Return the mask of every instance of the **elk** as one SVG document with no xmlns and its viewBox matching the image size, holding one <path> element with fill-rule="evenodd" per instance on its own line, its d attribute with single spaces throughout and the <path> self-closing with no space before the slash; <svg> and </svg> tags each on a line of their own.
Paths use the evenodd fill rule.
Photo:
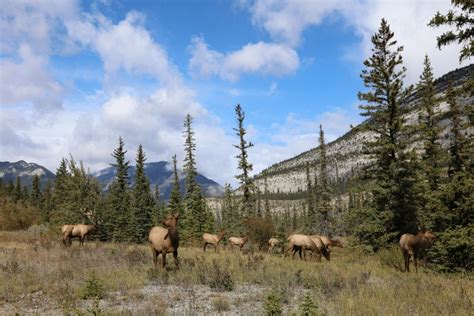
<svg viewBox="0 0 474 316">
<path fill-rule="evenodd" d="M 338 247 L 343 248 L 343 246 L 341 242 L 338 238 L 334 239 L 329 238 L 331 237 L 325 236 L 318 236 L 328 249 L 330 249 L 334 247 Z"/>
<path fill-rule="evenodd" d="M 97 222 L 95 214 L 92 210 L 87 210 L 84 208 L 80 210 L 84 213 L 84 214 L 92 223 L 91 225 L 81 224 L 71 224 L 63 225 L 61 229 L 62 235 L 62 243 L 67 247 L 71 247 L 73 238 L 78 238 L 81 246 L 83 247 L 86 236 L 90 234 L 95 230 L 97 226 Z"/>
<path fill-rule="evenodd" d="M 223 238 L 224 236 L 224 230 L 221 230 L 218 235 L 206 233 L 205 232 L 202 236 L 204 243 L 203 250 L 206 251 L 207 244 L 208 245 L 213 245 L 215 249 L 215 252 L 217 252 L 218 245 Z"/>
<path fill-rule="evenodd" d="M 325 257 L 327 261 L 330 261 L 330 252 L 326 245 L 319 236 L 313 235 L 310 236 L 310 237 L 313 241 L 318 249 L 320 254 L 315 254 L 317 255 L 319 260 L 317 261 L 321 261 L 321 254 Z"/>
<path fill-rule="evenodd" d="M 249 238 L 250 237 L 247 236 L 243 237 L 230 237 L 229 240 L 231 248 L 232 250 L 233 248 L 233 246 L 239 246 L 240 250 L 241 251 L 243 247 L 247 242 Z"/>
<path fill-rule="evenodd" d="M 181 268 L 180 267 L 178 257 L 178 250 L 180 238 L 177 228 L 177 222 L 179 218 L 179 213 L 169 215 L 163 220 L 162 225 L 166 227 L 156 226 L 151 229 L 149 235 L 148 239 L 153 255 L 153 261 L 155 268 L 157 265 L 158 257 L 161 253 L 162 257 L 162 267 L 165 268 L 166 264 L 166 253 L 173 253 L 174 261 L 177 269 Z"/>
<path fill-rule="evenodd" d="M 287 238 L 288 242 L 287 248 L 285 249 L 284 256 L 286 257 L 288 251 L 292 250 L 293 254 L 293 258 L 297 251 L 299 252 L 299 255 L 301 259 L 303 259 L 302 252 L 308 249 L 310 249 L 313 253 L 317 255 L 319 254 L 320 259 L 321 255 L 320 251 L 314 242 L 309 236 L 300 234 L 294 234 L 292 235 L 291 235 Z"/>
<path fill-rule="evenodd" d="M 416 236 L 411 234 L 403 234 L 400 239 L 399 244 L 401 250 L 404 258 L 405 271 L 409 273 L 409 265 L 410 257 L 412 255 L 415 267 L 415 271 L 417 272 L 417 259 L 420 254 L 427 248 L 431 247 L 436 237 L 431 231 L 420 231 Z"/>
<path fill-rule="evenodd" d="M 269 253 L 272 252 L 273 249 L 280 244 L 280 240 L 279 240 L 276 238 L 271 238 L 268 240 L 268 244 L 269 246 L 268 251 Z"/>
</svg>

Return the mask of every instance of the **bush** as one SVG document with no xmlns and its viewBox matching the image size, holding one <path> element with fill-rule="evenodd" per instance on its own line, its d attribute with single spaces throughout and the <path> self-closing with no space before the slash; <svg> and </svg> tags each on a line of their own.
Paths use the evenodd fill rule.
<svg viewBox="0 0 474 316">
<path fill-rule="evenodd" d="M 86 281 L 80 292 L 80 298 L 83 299 L 101 299 L 105 296 L 105 291 L 104 287 L 102 283 L 97 277 L 94 271 L 93 270 L 89 277 Z"/>
<path fill-rule="evenodd" d="M 222 312 L 229 311 L 230 309 L 230 305 L 228 300 L 224 297 L 216 297 L 218 298 L 213 299 L 213 303 L 214 309 L 218 312 Z"/>
<path fill-rule="evenodd" d="M 281 315 L 282 313 L 282 307 L 281 298 L 279 294 L 274 292 L 270 292 L 266 297 L 264 304 L 264 309 L 267 315 Z"/>
<path fill-rule="evenodd" d="M 435 269 L 439 271 L 448 272 L 472 271 L 474 264 L 474 226 L 472 225 L 468 227 L 458 227 L 454 229 L 448 230 L 442 233 L 438 234 L 437 239 L 429 252 L 430 262 L 432 262 Z"/>
<path fill-rule="evenodd" d="M 275 235 L 275 230 L 272 223 L 264 218 L 256 217 L 255 218 L 251 218 L 246 221 L 245 225 L 247 229 L 248 234 L 251 241 L 256 243 L 260 250 L 268 248 L 268 241 L 271 237 Z"/>
<path fill-rule="evenodd" d="M 213 261 L 211 267 L 203 262 L 197 267 L 199 267 L 198 271 L 200 282 L 205 285 L 207 285 L 211 288 L 215 290 L 222 291 L 232 291 L 234 288 L 234 281 L 231 274 L 226 266 L 220 266 L 215 259 Z"/>
<path fill-rule="evenodd" d="M 398 247 L 391 247 L 389 248 L 380 250 L 378 253 L 378 257 L 380 258 L 380 262 L 382 266 L 386 266 L 387 267 L 392 268 L 398 271 L 403 271 L 403 267 L 402 266 L 403 262 L 403 258 L 401 252 Z"/>
<path fill-rule="evenodd" d="M 299 307 L 298 312 L 299 310 L 299 315 L 306 316 L 314 316 L 321 315 L 325 314 L 321 312 L 317 304 L 311 297 L 309 293 L 306 293 L 304 297 L 303 301 Z"/>
</svg>

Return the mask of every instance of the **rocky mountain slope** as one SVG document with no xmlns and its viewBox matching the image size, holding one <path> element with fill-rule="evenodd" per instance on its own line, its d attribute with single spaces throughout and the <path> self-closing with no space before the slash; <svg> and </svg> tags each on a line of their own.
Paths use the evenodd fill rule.
<svg viewBox="0 0 474 316">
<path fill-rule="evenodd" d="M 317 148 L 313 148 L 294 157 L 273 165 L 266 169 L 261 173 L 255 176 L 255 183 L 263 193 L 264 187 L 264 178 L 267 177 L 268 188 L 271 193 L 294 193 L 301 192 L 306 190 L 306 173 L 305 168 L 306 164 L 310 165 L 311 178 L 314 178 L 315 167 L 319 154 Z M 334 141 L 327 144 L 327 155 L 329 163 L 328 169 L 329 175 L 333 180 L 337 177 L 343 181 L 353 173 L 357 173 L 369 161 L 367 156 L 363 154 L 363 143 L 374 136 L 370 132 L 364 131 L 361 127 L 362 123 Z M 437 96 L 443 96 L 447 88 L 449 80 L 451 81 L 454 87 L 458 87 L 474 76 L 474 64 L 465 67 L 448 73 L 436 80 Z M 442 135 L 442 140 L 443 146 L 447 146 L 449 138 L 449 116 L 447 112 L 448 108 L 448 104 L 444 101 L 439 104 L 437 111 L 440 115 L 440 124 L 443 128 Z M 410 109 L 406 118 L 408 125 L 413 125 L 417 123 L 419 110 L 419 97 L 417 93 L 414 93 L 405 106 Z M 458 98 L 458 103 L 462 106 L 474 103 L 474 97 L 463 96 Z M 414 143 L 413 146 L 418 145 Z"/>
<path fill-rule="evenodd" d="M 43 185 L 49 180 L 54 180 L 55 176 L 53 173 L 46 168 L 35 163 L 28 163 L 22 160 L 15 162 L 10 162 L 6 161 L 0 162 L 0 177 L 4 184 L 8 184 L 11 180 L 14 184 L 18 175 L 21 183 L 23 185 L 31 186 L 34 176 L 38 175 L 40 179 L 40 183 Z"/>
</svg>

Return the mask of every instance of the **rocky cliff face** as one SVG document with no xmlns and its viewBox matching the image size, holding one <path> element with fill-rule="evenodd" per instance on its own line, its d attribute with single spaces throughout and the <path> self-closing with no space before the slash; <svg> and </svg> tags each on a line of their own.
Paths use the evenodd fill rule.
<svg viewBox="0 0 474 316">
<path fill-rule="evenodd" d="M 315 166 L 319 157 L 318 148 L 313 148 L 294 157 L 271 166 L 255 177 L 255 183 L 262 192 L 264 188 L 264 177 L 267 177 L 268 188 L 271 193 L 296 193 L 306 190 L 306 164 L 310 164 L 310 170 L 311 178 L 314 178 Z M 369 162 L 369 158 L 363 153 L 364 142 L 374 137 L 370 132 L 364 131 L 361 127 L 363 123 L 327 145 L 328 169 L 329 175 L 333 180 L 337 177 L 344 182 L 351 174 L 356 173 Z M 474 63 L 466 67 L 452 71 L 436 80 L 437 97 L 442 97 L 445 93 L 450 80 L 454 87 L 459 87 L 474 76 Z M 450 121 L 447 102 L 443 101 L 438 105 L 437 109 L 443 130 L 441 135 L 442 145 L 446 148 L 449 142 L 449 132 Z M 414 125 L 418 123 L 419 109 L 419 95 L 414 93 L 405 105 L 409 110 L 406 119 L 407 124 Z M 461 107 L 474 103 L 474 96 L 459 96 L 458 101 Z M 419 147 L 417 143 L 413 141 L 412 146 Z M 470 133 L 474 132 L 471 126 Z"/>
</svg>

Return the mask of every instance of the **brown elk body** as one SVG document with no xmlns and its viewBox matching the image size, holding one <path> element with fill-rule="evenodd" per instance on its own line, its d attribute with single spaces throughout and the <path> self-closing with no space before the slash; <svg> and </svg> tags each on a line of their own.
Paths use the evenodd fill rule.
<svg viewBox="0 0 474 316">
<path fill-rule="evenodd" d="M 270 238 L 268 242 L 269 248 L 268 247 L 268 252 L 272 252 L 273 249 L 280 244 L 280 240 L 279 240 L 276 238 Z"/>
<path fill-rule="evenodd" d="M 76 224 L 74 225 L 63 225 L 61 230 L 63 236 L 62 241 L 65 246 L 71 246 L 73 237 L 74 238 L 78 238 L 81 246 L 83 245 L 85 240 L 86 236 L 93 232 L 96 228 L 95 224 L 90 225 L 80 224 Z"/>
<path fill-rule="evenodd" d="M 313 235 L 310 236 L 310 237 L 313 241 L 318 249 L 320 253 L 319 256 L 319 262 L 321 259 L 321 253 L 326 259 L 326 260 L 330 261 L 330 252 L 326 245 L 319 236 Z M 316 254 L 317 256 L 319 255 L 317 254 Z"/>
<path fill-rule="evenodd" d="M 403 255 L 405 271 L 409 272 L 409 266 L 410 256 L 413 257 L 415 268 L 416 273 L 417 271 L 417 260 L 420 254 L 427 248 L 431 247 L 436 237 L 432 232 L 428 231 L 420 231 L 416 236 L 411 234 L 403 234 L 400 239 L 399 244 L 401 250 Z"/>
<path fill-rule="evenodd" d="M 291 250 L 293 253 L 293 259 L 297 251 L 301 259 L 303 259 L 302 250 L 304 255 L 306 250 L 311 250 L 317 257 L 319 254 L 319 261 L 321 257 L 321 254 L 318 248 L 312 239 L 307 235 L 298 234 L 294 234 L 287 237 L 288 243 L 286 250 L 285 248 L 284 256 L 286 257 L 287 253 Z"/>
<path fill-rule="evenodd" d="M 203 250 L 206 251 L 206 247 L 209 245 L 213 245 L 215 249 L 215 252 L 217 252 L 217 249 L 219 244 L 223 238 L 224 234 L 224 231 L 220 231 L 218 235 L 206 233 L 205 232 L 202 236 L 204 243 Z"/>
<path fill-rule="evenodd" d="M 337 239 L 331 239 L 330 237 L 326 236 L 318 236 L 321 240 L 326 246 L 329 250 L 330 249 L 334 247 L 338 247 L 343 248 L 343 246 L 340 240 L 336 238 Z"/>
<path fill-rule="evenodd" d="M 250 237 L 246 236 L 244 237 L 230 237 L 229 240 L 231 248 L 233 249 L 233 246 L 238 246 L 240 250 L 241 251 L 243 247 L 247 242 L 249 238 Z"/>
<path fill-rule="evenodd" d="M 165 228 L 158 226 L 153 227 L 150 231 L 148 240 L 153 254 L 153 260 L 155 267 L 157 264 L 159 255 L 162 254 L 162 265 L 164 269 L 166 265 L 166 253 L 173 253 L 174 261 L 177 268 L 179 269 L 178 250 L 180 238 L 177 228 L 177 222 L 179 217 L 179 213 L 175 213 L 167 216 L 165 220 L 161 223 L 167 228 Z"/>
<path fill-rule="evenodd" d="M 85 240 L 86 236 L 91 234 L 97 227 L 97 220 L 95 214 L 95 212 L 91 210 L 87 210 L 86 208 L 82 208 L 81 210 L 88 219 L 93 223 L 92 225 L 80 224 L 71 224 L 63 225 L 61 229 L 62 235 L 62 241 L 65 246 L 72 246 L 72 238 L 78 238 L 81 246 L 83 245 Z"/>
</svg>

